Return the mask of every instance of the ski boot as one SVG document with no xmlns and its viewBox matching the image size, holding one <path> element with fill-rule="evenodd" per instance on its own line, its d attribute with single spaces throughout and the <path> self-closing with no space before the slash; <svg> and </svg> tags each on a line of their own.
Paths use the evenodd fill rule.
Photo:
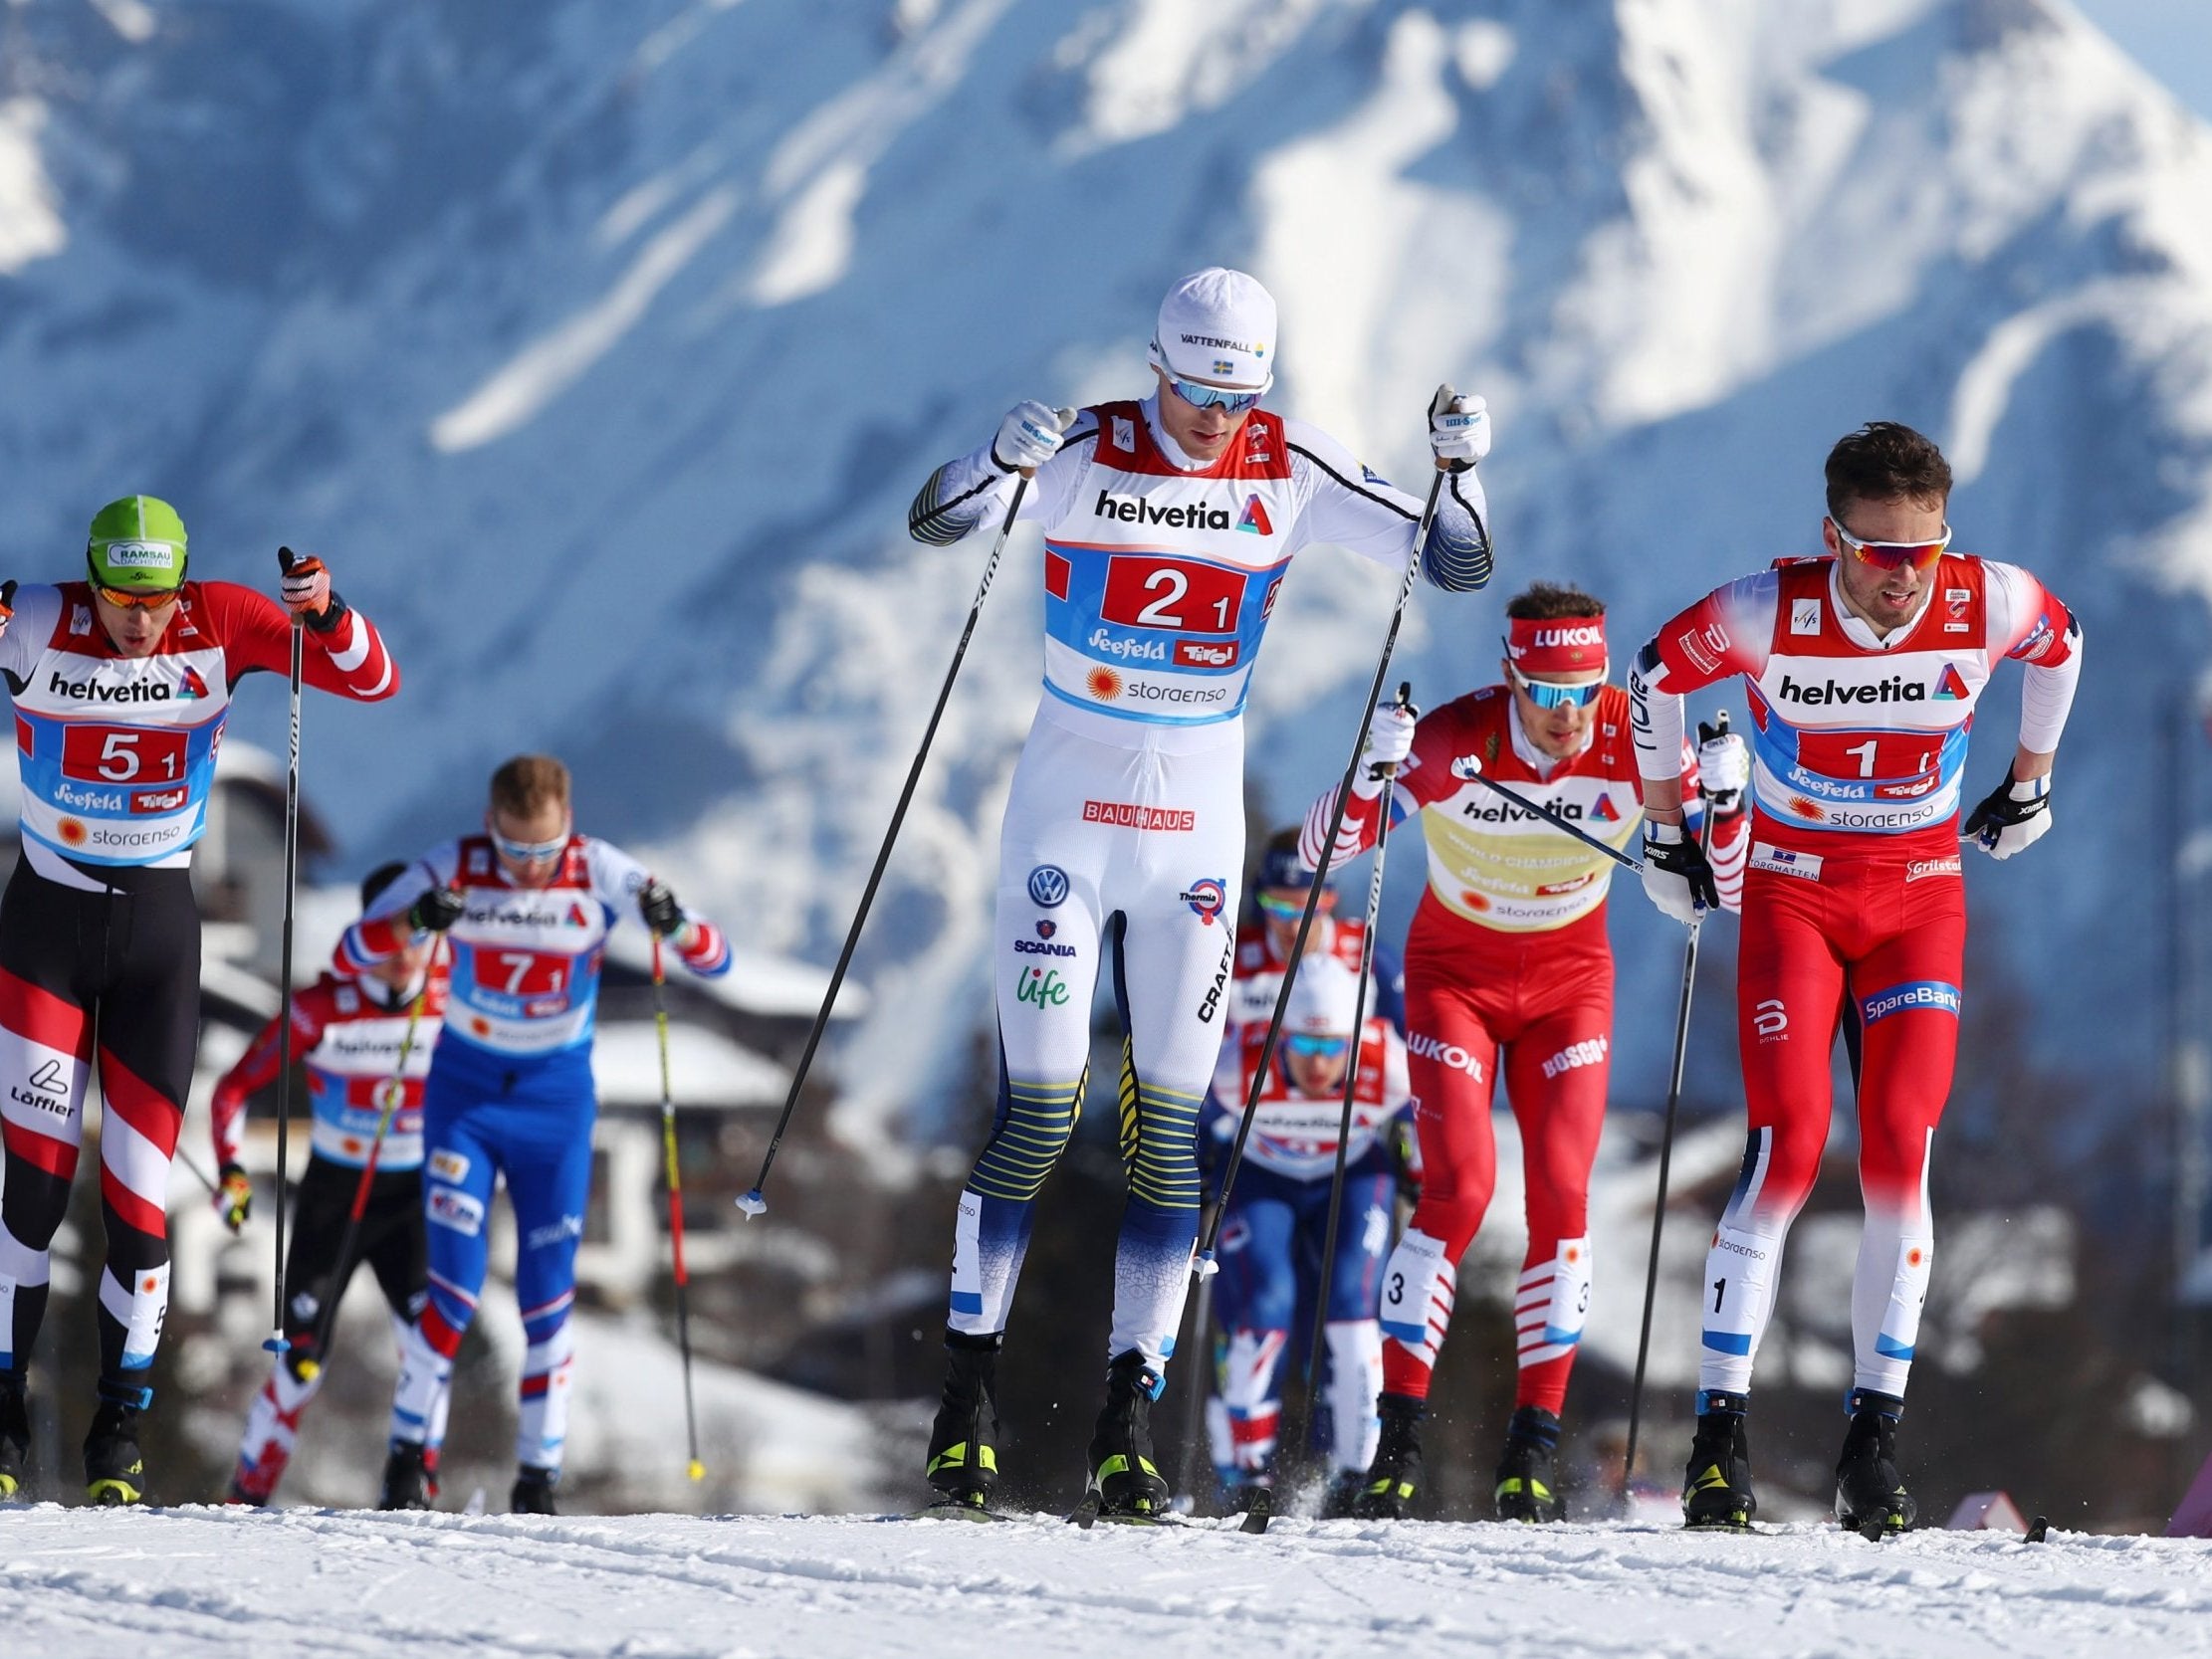
<svg viewBox="0 0 2212 1659">
<path fill-rule="evenodd" d="M 1896 1396 L 1854 1388 L 1846 1399 L 1851 1418 L 1837 1469 L 1837 1511 L 1841 1526 L 1872 1541 L 1908 1530 L 1916 1520 L 1917 1503 L 1904 1488 L 1895 1459 L 1895 1433 L 1904 1402 Z"/>
<path fill-rule="evenodd" d="M 1084 1505 L 1102 1517 L 1152 1521 L 1167 1511 L 1170 1493 L 1153 1460 L 1149 1418 L 1150 1407 L 1165 1381 L 1139 1350 L 1131 1349 L 1113 1358 L 1108 1369 L 1106 1401 L 1097 1420 L 1088 1452 L 1089 1477 Z"/>
<path fill-rule="evenodd" d="M 1403 1519 L 1420 1486 L 1423 1467 L 1418 1425 L 1427 1412 L 1424 1398 L 1385 1391 L 1379 1395 L 1377 1406 L 1382 1425 L 1377 1453 L 1367 1473 L 1352 1514 L 1361 1519 Z"/>
<path fill-rule="evenodd" d="M 0 1502 L 11 1502 L 23 1496 L 22 1488 L 27 1474 L 30 1435 L 25 1378 L 21 1371 L 0 1369 Z"/>
<path fill-rule="evenodd" d="M 511 1490 L 510 1512 L 519 1515 L 555 1515 L 554 1491 L 560 1471 L 543 1466 L 524 1464 L 519 1466 L 518 1476 Z"/>
<path fill-rule="evenodd" d="M 1332 1479 L 1322 1498 L 1320 1520 L 1335 1520 L 1351 1518 L 1357 1513 L 1358 1501 L 1365 1492 L 1367 1481 L 1365 1471 L 1340 1469 Z"/>
<path fill-rule="evenodd" d="M 948 1368 L 928 1448 L 926 1479 L 941 1495 L 936 1507 L 985 1513 L 997 1475 L 994 1442 L 997 1428 L 995 1405 L 995 1366 L 1000 1340 L 997 1336 L 980 1337 L 947 1331 Z"/>
<path fill-rule="evenodd" d="M 94 1504 L 105 1507 L 133 1506 L 143 1501 L 145 1483 L 138 1438 L 140 1413 L 150 1405 L 152 1392 L 148 1387 L 119 1384 L 103 1378 L 99 1384 L 99 1404 L 83 1447 L 88 1496 Z"/>
<path fill-rule="evenodd" d="M 1497 1468 L 1494 1501 L 1498 1520 L 1539 1524 L 1564 1520 L 1564 1506 L 1557 1494 L 1555 1459 L 1561 1419 L 1547 1408 L 1529 1405 L 1517 1408 L 1510 1420 L 1504 1448 Z"/>
<path fill-rule="evenodd" d="M 394 1440 L 390 1445 L 377 1509 L 385 1511 L 428 1511 L 435 1488 L 431 1480 L 425 1446 L 417 1442 Z"/>
<path fill-rule="evenodd" d="M 1709 1390 L 1699 1392 L 1697 1425 L 1685 1474 L 1683 1502 L 1686 1529 L 1749 1532 L 1757 1501 L 1752 1490 L 1745 1422 L 1749 1396 Z"/>
</svg>

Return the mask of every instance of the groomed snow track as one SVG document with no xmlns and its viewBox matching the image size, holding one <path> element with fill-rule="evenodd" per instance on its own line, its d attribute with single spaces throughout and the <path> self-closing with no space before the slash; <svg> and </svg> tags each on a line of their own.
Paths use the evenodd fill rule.
<svg viewBox="0 0 2212 1659">
<path fill-rule="evenodd" d="M 999 1526 L 846 1518 L 521 1518 L 189 1508 L 112 1514 L 46 1506 L 0 1514 L 0 1648 L 40 1659 L 151 1652 L 168 1659 L 293 1653 L 394 1659 L 806 1655 L 810 1659 L 893 1659 L 900 1655 L 1214 1656 L 1406 1654 L 1753 1656 L 2212 1654 L 2212 1545 L 2056 1532 L 2035 1546 L 2010 1535 L 1922 1533 L 1875 1546 L 1827 1527 L 1793 1527 L 1749 1538 L 1689 1536 L 1667 1528 L 1276 1523 L 1264 1539 L 1200 1528 L 1080 1532 L 1050 1515 Z"/>
</svg>

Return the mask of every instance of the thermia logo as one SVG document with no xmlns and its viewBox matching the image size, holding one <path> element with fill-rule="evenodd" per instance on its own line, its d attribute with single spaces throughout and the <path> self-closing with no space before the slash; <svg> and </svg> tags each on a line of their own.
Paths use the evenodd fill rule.
<svg viewBox="0 0 2212 1659">
<path fill-rule="evenodd" d="M 1138 496 L 1125 496 L 1101 489 L 1094 507 L 1094 516 L 1127 523 L 1154 524 L 1175 528 L 1231 529 L 1236 522 L 1228 511 L 1200 503 L 1186 506 L 1158 507 Z"/>
<path fill-rule="evenodd" d="M 1783 700 L 1813 707 L 1837 704 L 1883 704 L 1927 701 L 1929 693 L 1924 685 L 1894 676 L 1876 684 L 1848 685 L 1831 680 L 1800 685 L 1786 673 L 1776 695 Z"/>
</svg>

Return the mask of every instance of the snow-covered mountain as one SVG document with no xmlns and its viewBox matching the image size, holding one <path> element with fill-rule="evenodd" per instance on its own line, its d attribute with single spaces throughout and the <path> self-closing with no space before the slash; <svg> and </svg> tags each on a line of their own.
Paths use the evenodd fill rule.
<svg viewBox="0 0 2212 1659">
<path fill-rule="evenodd" d="M 1142 344 L 1164 284 L 1200 263 L 1241 263 L 1274 287 L 1284 312 L 1280 404 L 1337 431 L 1386 472 L 1419 467 L 1423 403 L 1440 378 L 1488 393 L 1501 589 L 1536 575 L 1579 577 L 1610 597 L 1623 644 L 1718 579 L 1814 545 L 1825 447 L 1867 417 L 1908 419 L 1950 447 L 1960 544 L 2034 565 L 2084 616 L 2091 664 L 2059 781 L 2059 832 L 2022 863 L 1974 872 L 1981 935 L 2034 993 L 2047 1052 L 2144 1094 L 2155 1074 L 2166 833 L 2201 796 L 2160 750 L 2204 663 L 2212 555 L 2212 135 L 2059 0 L 633 0 L 629 3 L 40 0 L 0 10 L 0 428 L 11 573 L 67 573 L 92 508 L 125 489 L 168 495 L 193 526 L 199 573 L 263 579 L 280 539 L 328 552 L 348 595 L 387 624 L 409 682 L 393 706 L 310 712 L 308 786 L 364 859 L 467 823 L 487 764 L 521 745 L 556 746 L 579 765 L 588 820 L 639 845 L 767 947 L 826 957 L 841 933 L 972 592 L 983 549 L 922 549 L 904 538 L 902 506 L 934 461 L 980 441 L 1015 397 L 1069 402 L 1143 388 Z M 1025 539 L 993 596 L 861 964 L 878 1000 L 846 1055 L 858 1115 L 928 1096 L 972 1054 L 998 801 L 1035 695 L 1037 582 Z M 1340 759 L 1390 604 L 1387 577 L 1327 551 L 1302 560 L 1255 689 L 1254 777 L 1277 817 L 1298 809 Z M 1625 960 L 1622 1095 L 1658 1094 L 1679 938 L 1633 901 L 1614 923 Z M 1425 703 L 1494 675 L 1497 600 L 1421 593 L 1403 662 Z M 2011 724 L 1999 706 L 1968 788 L 1995 782 Z M 239 717 L 246 735 L 273 730 L 282 699 L 264 692 Z"/>
</svg>

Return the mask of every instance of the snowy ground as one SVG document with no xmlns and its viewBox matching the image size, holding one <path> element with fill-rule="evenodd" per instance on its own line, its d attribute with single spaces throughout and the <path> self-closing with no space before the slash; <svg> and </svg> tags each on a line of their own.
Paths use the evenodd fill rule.
<svg viewBox="0 0 2212 1659">
<path fill-rule="evenodd" d="M 1748 1539 L 1691 1537 L 1672 1529 L 1279 1523 L 1264 1540 L 1209 1530 L 1079 1532 L 1050 1517 L 1006 1525 L 796 1518 L 539 1520 L 296 1511 L 268 1515 L 199 1509 L 111 1514 L 44 1506 L 0 1515 L 0 1647 L 44 1659 L 147 1650 L 172 1659 L 288 1652 L 414 1659 L 584 1656 L 865 1655 L 1138 1655 L 1408 1654 L 1756 1656 L 2212 1654 L 2212 1545 L 2067 1534 L 2033 1546 L 2012 1535 L 1923 1533 L 1878 1546 L 1813 1525 Z"/>
</svg>

